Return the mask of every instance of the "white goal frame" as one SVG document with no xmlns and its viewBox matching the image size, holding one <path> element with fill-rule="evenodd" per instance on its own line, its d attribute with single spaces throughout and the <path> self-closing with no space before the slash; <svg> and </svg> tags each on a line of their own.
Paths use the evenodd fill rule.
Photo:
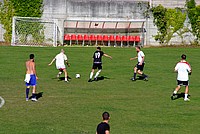
<svg viewBox="0 0 200 134">
<path fill-rule="evenodd" d="M 13 17 L 12 28 L 12 36 L 11 45 L 14 46 L 53 46 L 55 47 L 60 44 L 60 31 L 55 19 L 50 19 L 31 17 L 19 17 L 15 16 Z"/>
</svg>

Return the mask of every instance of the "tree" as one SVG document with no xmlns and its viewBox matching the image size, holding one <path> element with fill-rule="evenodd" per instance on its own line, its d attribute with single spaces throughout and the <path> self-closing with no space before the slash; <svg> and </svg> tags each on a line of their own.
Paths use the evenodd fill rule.
<svg viewBox="0 0 200 134">
<path fill-rule="evenodd" d="M 2 2 L 0 2 L 0 22 L 3 26 L 3 28 L 7 31 L 4 34 L 4 39 L 6 42 L 10 42 L 11 41 L 12 33 L 12 19 L 15 14 L 15 13 L 12 2 L 9 0 L 4 0 L 2 4 Z"/>
<path fill-rule="evenodd" d="M 186 4 L 188 15 L 192 29 L 192 33 L 196 38 L 197 43 L 199 40 L 200 42 L 200 28 L 199 24 L 200 12 L 200 5 L 198 6 L 196 6 L 195 0 L 187 0 L 186 3 Z"/>
</svg>

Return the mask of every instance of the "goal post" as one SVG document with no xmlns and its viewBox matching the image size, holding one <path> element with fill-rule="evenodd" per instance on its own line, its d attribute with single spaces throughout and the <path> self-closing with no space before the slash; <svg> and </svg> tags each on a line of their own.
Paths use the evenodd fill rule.
<svg viewBox="0 0 200 134">
<path fill-rule="evenodd" d="M 48 19 L 42 18 L 44 19 L 32 17 L 15 17 L 17 16 L 13 17 L 12 28 L 12 36 L 11 45 L 14 46 L 52 46 L 56 47 L 60 42 L 60 31 L 56 23 L 56 20 L 54 19 Z"/>
</svg>

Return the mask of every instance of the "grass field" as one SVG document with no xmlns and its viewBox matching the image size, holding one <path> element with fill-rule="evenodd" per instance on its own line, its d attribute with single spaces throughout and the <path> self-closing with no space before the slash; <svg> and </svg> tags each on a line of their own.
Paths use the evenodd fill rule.
<svg viewBox="0 0 200 134">
<path fill-rule="evenodd" d="M 68 70 L 71 81 L 66 83 L 55 78 L 57 71 L 54 65 L 48 67 L 48 64 L 56 54 L 60 52 L 61 47 L 54 48 L 52 47 L 22 47 L 0 46 L 0 96 L 5 99 L 5 104 L 0 109 L 0 134 L 91 134 L 95 133 L 97 124 L 101 121 L 101 115 L 104 111 L 108 111 L 111 115 L 110 125 L 111 127 L 111 134 L 200 134 L 200 89 L 199 63 L 200 48 L 180 48 L 176 47 L 172 48 L 143 48 L 146 58 L 146 63 L 144 72 L 149 75 L 149 82 L 140 80 L 133 82 L 130 79 L 133 74 L 132 69 L 137 61 L 129 61 L 129 58 L 136 55 L 135 48 L 101 48 L 104 52 L 112 56 L 113 60 L 103 57 L 103 70 L 100 75 L 106 79 L 90 83 L 87 82 L 92 64 L 92 55 L 95 50 L 93 47 L 66 47 L 64 48 L 69 59 L 71 66 Z M 176 85 L 176 73 L 173 73 L 174 66 L 180 59 L 182 52 L 188 56 L 187 59 L 192 66 L 193 72 L 190 78 L 190 102 L 184 102 L 182 98 L 173 101 L 169 98 Z M 37 102 L 25 101 L 25 87 L 24 83 L 25 67 L 25 62 L 29 57 L 29 53 L 34 53 L 38 78 L 37 92 L 43 92 L 43 96 Z M 81 79 L 75 79 L 75 73 L 81 73 Z M 183 87 L 180 92 L 185 92 Z"/>
</svg>

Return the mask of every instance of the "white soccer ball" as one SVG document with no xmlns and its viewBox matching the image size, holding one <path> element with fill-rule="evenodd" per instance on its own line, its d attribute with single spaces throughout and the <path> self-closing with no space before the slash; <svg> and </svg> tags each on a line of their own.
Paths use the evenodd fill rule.
<svg viewBox="0 0 200 134">
<path fill-rule="evenodd" d="M 80 74 L 76 74 L 76 78 L 80 78 Z"/>
</svg>

